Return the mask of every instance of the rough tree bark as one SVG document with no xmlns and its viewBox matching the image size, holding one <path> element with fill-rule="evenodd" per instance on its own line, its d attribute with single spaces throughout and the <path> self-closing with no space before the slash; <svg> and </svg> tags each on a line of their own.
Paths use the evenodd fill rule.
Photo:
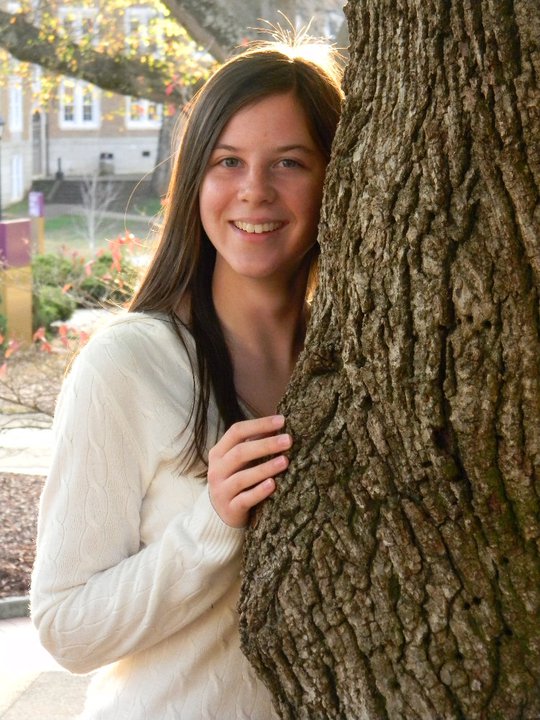
<svg viewBox="0 0 540 720">
<path fill-rule="evenodd" d="M 347 100 L 329 171 L 321 227 L 321 278 L 305 347 L 282 408 L 296 442 L 289 473 L 279 479 L 277 495 L 264 505 L 248 536 L 240 612 L 244 650 L 273 693 L 282 718 L 302 720 L 409 718 L 526 719 L 540 718 L 540 315 L 540 208 L 537 200 L 540 177 L 540 3 L 529 0 L 351 0 L 348 5 L 351 58 L 346 77 Z"/>
</svg>

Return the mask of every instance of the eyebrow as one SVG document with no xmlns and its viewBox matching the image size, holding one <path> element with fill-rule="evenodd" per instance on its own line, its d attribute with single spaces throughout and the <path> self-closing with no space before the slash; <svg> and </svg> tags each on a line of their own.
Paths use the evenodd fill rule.
<svg viewBox="0 0 540 720">
<path fill-rule="evenodd" d="M 292 144 L 278 147 L 273 149 L 277 152 L 282 152 L 299 151 L 304 152 L 308 154 L 313 154 L 315 151 L 311 148 L 300 143 L 298 144 Z M 237 152 L 241 150 L 241 148 L 222 143 L 218 143 L 214 146 L 214 150 L 224 150 L 230 152 Z"/>
</svg>

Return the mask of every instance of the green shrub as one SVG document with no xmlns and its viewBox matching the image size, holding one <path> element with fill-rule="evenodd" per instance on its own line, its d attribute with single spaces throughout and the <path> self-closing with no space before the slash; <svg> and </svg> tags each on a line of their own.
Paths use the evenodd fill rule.
<svg viewBox="0 0 540 720">
<path fill-rule="evenodd" d="M 80 258 L 73 258 L 68 259 L 65 255 L 53 253 L 47 253 L 49 254 L 35 255 L 32 260 L 32 275 L 34 287 L 46 285 L 59 287 L 61 288 L 70 283 L 81 274 L 81 268 L 82 262 Z"/>
<path fill-rule="evenodd" d="M 62 291 L 61 287 L 50 285 L 42 285 L 34 288 L 33 297 L 33 327 L 34 331 L 40 327 L 50 328 L 51 324 L 56 321 L 61 321 L 68 320 L 76 308 L 76 304 L 73 298 L 68 294 Z"/>
<path fill-rule="evenodd" d="M 119 238 L 110 244 L 111 250 L 107 252 L 98 252 L 93 259 L 88 260 L 78 253 L 51 253 L 35 256 L 32 261 L 33 281 L 33 300 L 34 330 L 42 326 L 49 328 L 52 322 L 67 320 L 76 307 L 99 307 L 109 303 L 120 304 L 126 301 L 131 295 L 137 279 L 137 271 L 130 261 L 130 239 Z"/>
<path fill-rule="evenodd" d="M 0 313 L 0 336 L 1 340 L 0 345 L 0 351 L 4 350 L 7 345 L 7 333 L 8 327 L 7 318 L 4 314 Z"/>
<path fill-rule="evenodd" d="M 97 257 L 91 266 L 91 274 L 85 277 L 80 284 L 80 290 L 87 299 L 89 304 L 101 305 L 105 302 L 121 303 L 126 301 L 131 296 L 136 280 L 137 272 L 123 253 L 118 260 L 118 266 L 115 265 L 113 256 L 111 252 L 106 252 Z"/>
</svg>

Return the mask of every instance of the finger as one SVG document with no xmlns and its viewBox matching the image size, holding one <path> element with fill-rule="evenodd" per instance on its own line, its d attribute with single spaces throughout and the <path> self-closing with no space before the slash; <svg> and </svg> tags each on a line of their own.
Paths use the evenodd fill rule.
<svg viewBox="0 0 540 720">
<path fill-rule="evenodd" d="M 265 462 L 240 471 L 229 477 L 225 483 L 222 491 L 232 498 L 240 494 L 262 482 L 266 479 L 285 471 L 289 464 L 288 457 L 281 455 Z"/>
<path fill-rule="evenodd" d="M 232 425 L 214 447 L 213 449 L 218 454 L 223 455 L 229 451 L 235 446 L 259 435 L 266 435 L 274 433 L 284 426 L 285 420 L 284 415 L 275 415 L 245 421 L 241 421 Z"/>
<path fill-rule="evenodd" d="M 244 525 L 246 521 L 245 516 L 251 509 L 270 496 L 275 490 L 276 485 L 274 478 L 266 478 L 265 480 L 238 495 L 232 500 L 230 508 L 232 513 L 238 517 L 240 523 Z"/>
<path fill-rule="evenodd" d="M 244 442 L 234 446 L 219 462 L 219 471 L 222 477 L 229 477 L 243 469 L 271 456 L 282 453 L 290 448 L 292 444 L 292 437 L 288 434 L 283 434 L 270 436 L 262 439 Z"/>
</svg>

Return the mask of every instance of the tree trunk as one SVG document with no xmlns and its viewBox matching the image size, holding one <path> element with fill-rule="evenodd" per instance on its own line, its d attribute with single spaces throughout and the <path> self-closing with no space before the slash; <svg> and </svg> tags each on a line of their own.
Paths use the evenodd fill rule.
<svg viewBox="0 0 540 720">
<path fill-rule="evenodd" d="M 534 0 L 351 0 L 347 7 L 352 55 L 345 80 L 347 99 L 329 170 L 321 227 L 321 277 L 305 347 L 282 408 L 295 441 L 290 472 L 278 479 L 278 492 L 263 507 L 248 535 L 240 612 L 244 650 L 275 697 L 281 717 L 293 720 L 401 718 L 534 719 L 540 718 L 540 208 L 537 200 L 540 175 L 540 4 Z"/>
<path fill-rule="evenodd" d="M 175 132 L 180 132 L 179 124 L 181 116 L 181 109 L 177 107 L 174 113 L 169 111 L 166 105 L 164 109 L 164 114 L 159 134 L 156 160 L 151 179 L 151 188 L 153 193 L 159 196 L 165 195 L 170 179 L 174 157 L 174 150 L 175 146 L 173 139 L 177 140 Z"/>
</svg>

